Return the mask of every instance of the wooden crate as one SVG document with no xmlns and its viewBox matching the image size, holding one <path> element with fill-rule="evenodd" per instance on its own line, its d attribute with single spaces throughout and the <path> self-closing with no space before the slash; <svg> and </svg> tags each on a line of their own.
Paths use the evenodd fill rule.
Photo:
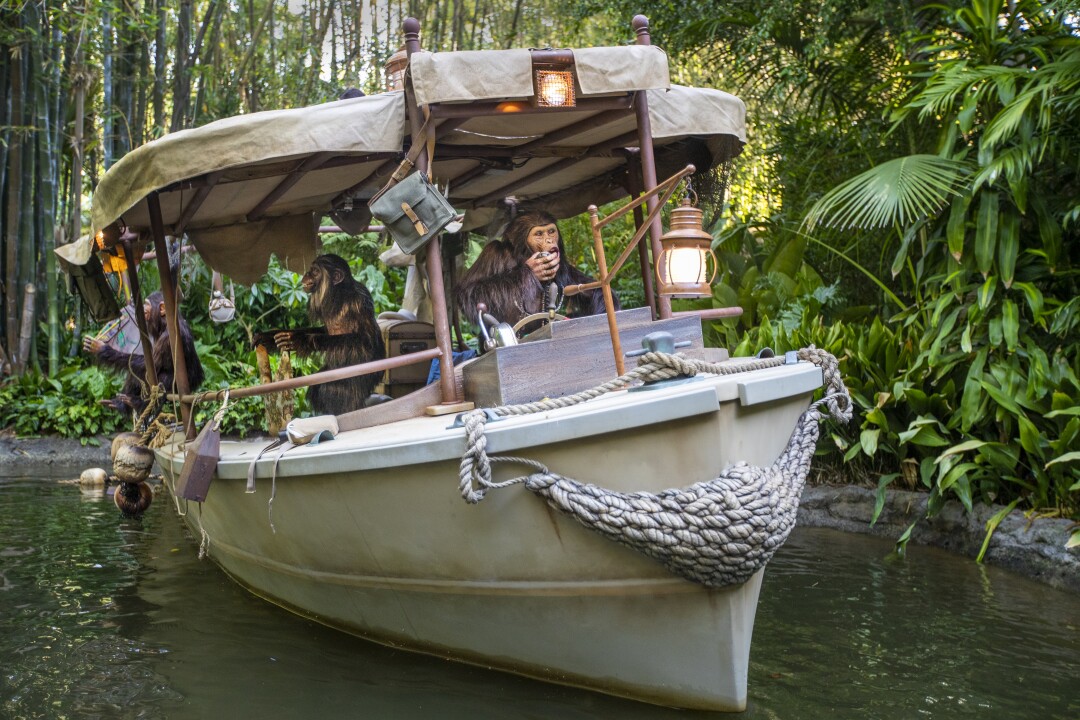
<svg viewBox="0 0 1080 720">
<path fill-rule="evenodd" d="M 400 320 L 386 325 L 383 329 L 383 337 L 388 357 L 395 357 L 434 348 L 436 344 L 434 328 L 433 324 L 416 321 Z M 401 397 L 424 386 L 430 370 L 430 361 L 387 370 L 384 374 L 382 381 L 375 391 L 395 398 Z"/>
<path fill-rule="evenodd" d="M 613 352 L 605 314 L 556 322 L 532 334 L 526 342 L 489 351 L 463 368 L 465 397 L 481 408 L 529 402 L 572 394 L 594 387 L 617 376 Z M 640 348 L 642 338 L 649 333 L 660 331 L 671 332 L 676 342 L 691 340 L 691 346 L 677 350 L 691 357 L 713 360 L 720 358 L 704 349 L 700 321 L 697 317 L 674 318 L 653 322 L 648 307 L 617 312 L 620 341 L 624 352 Z M 626 368 L 635 367 L 636 361 L 632 358 L 625 360 Z"/>
</svg>

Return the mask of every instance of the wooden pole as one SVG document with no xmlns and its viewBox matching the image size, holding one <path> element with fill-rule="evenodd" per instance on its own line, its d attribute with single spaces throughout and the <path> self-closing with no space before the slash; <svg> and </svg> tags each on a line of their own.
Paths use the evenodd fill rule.
<svg viewBox="0 0 1080 720">
<path fill-rule="evenodd" d="M 182 396 L 191 393 L 178 323 L 177 295 L 170 267 L 159 196 L 156 191 L 149 194 L 146 199 L 149 213 L 154 244 L 157 255 L 156 259 L 166 311 L 166 316 L 173 359 L 174 377 L 177 392 Z M 186 430 L 188 440 L 195 438 L 195 427 L 191 417 L 192 403 L 181 400 L 181 420 Z M 167 393 L 174 388 L 166 388 Z M 152 357 L 147 360 L 152 363 Z"/>
<path fill-rule="evenodd" d="M 127 268 L 126 272 L 131 293 L 134 315 L 139 332 L 144 360 L 146 381 L 151 388 L 159 383 L 153 359 L 152 343 L 147 330 L 144 308 L 144 301 L 142 297 L 135 256 L 129 242 L 123 242 L 119 247 L 124 256 Z"/>
<path fill-rule="evenodd" d="M 643 190 L 648 191 L 657 186 L 655 161 L 646 91 L 640 90 L 635 93 L 635 111 L 637 118 Z M 641 45 L 651 45 L 648 22 L 648 18 L 643 15 L 636 15 L 633 20 L 632 24 L 636 34 L 636 44 Z M 658 213 L 650 227 L 650 236 L 653 259 L 659 259 L 661 251 L 661 237 L 663 233 L 660 217 Z M 662 320 L 671 317 L 671 309 L 670 298 L 661 295 L 657 300 L 658 315 Z M 653 196 L 646 201 L 650 213 L 658 203 L 657 197 Z"/>
<path fill-rule="evenodd" d="M 437 234 L 427 245 L 426 252 L 428 281 L 433 311 L 433 321 L 437 346 L 441 352 L 439 357 L 441 398 L 444 404 L 455 403 L 459 401 L 454 375 L 451 337 L 443 278 L 441 241 Z M 434 128 L 429 126 L 427 135 L 420 134 L 424 124 L 412 90 L 411 76 L 406 74 L 406 106 L 409 116 L 413 144 L 422 143 L 429 146 L 429 140 L 433 141 Z M 420 25 L 417 19 L 409 17 L 404 22 L 406 54 L 410 57 L 420 50 Z M 415 163 L 416 172 L 428 173 L 430 160 L 426 146 Z"/>
<path fill-rule="evenodd" d="M 654 292 L 652 266 L 650 261 L 649 248 L 644 242 L 639 242 L 638 247 L 640 271 L 645 299 L 652 312 L 653 319 L 657 318 L 657 306 Z M 642 194 L 640 155 L 636 152 L 628 159 L 627 170 L 628 189 L 632 197 L 636 198 Z M 644 214 L 640 206 L 636 206 L 633 211 L 635 230 L 640 231 L 644 222 Z"/>
<path fill-rule="evenodd" d="M 622 349 L 615 315 L 614 302 L 611 287 L 611 278 L 608 274 L 603 242 L 600 228 L 597 205 L 590 205 L 588 209 L 602 291 L 617 372 L 617 376 L 625 375 L 625 369 Z"/>
</svg>

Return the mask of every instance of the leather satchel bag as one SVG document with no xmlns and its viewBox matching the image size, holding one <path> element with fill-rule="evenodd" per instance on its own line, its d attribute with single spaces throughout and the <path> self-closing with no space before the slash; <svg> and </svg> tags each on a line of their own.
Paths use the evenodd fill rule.
<svg viewBox="0 0 1080 720">
<path fill-rule="evenodd" d="M 456 218 L 457 213 L 447 200 L 428 179 L 424 173 L 410 173 L 425 145 L 419 142 L 414 144 L 386 185 L 367 202 L 373 216 L 383 222 L 392 237 L 406 254 L 414 254 Z M 429 163 L 433 155 L 434 144 L 433 139 L 427 143 Z M 423 126 L 420 135 L 427 135 L 430 119 Z"/>
<path fill-rule="evenodd" d="M 414 254 L 423 247 L 455 218 L 456 212 L 446 199 L 427 179 L 424 173 L 414 172 L 396 184 L 386 187 L 369 202 L 372 214 L 384 223 L 389 233 L 405 253 Z"/>
</svg>

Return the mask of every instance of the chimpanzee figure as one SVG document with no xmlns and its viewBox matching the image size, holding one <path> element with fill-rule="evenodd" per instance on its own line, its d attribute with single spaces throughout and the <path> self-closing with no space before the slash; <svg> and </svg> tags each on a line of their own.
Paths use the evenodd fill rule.
<svg viewBox="0 0 1080 720">
<path fill-rule="evenodd" d="M 112 399 L 100 401 L 105 405 L 125 413 L 133 410 L 137 416 L 145 409 L 147 401 L 142 392 L 146 373 L 145 358 L 140 354 L 133 354 L 117 350 L 94 338 L 86 337 L 83 341 L 83 348 L 94 356 L 99 363 L 128 373 L 122 392 Z M 169 392 L 174 392 L 174 368 L 163 294 L 156 290 L 146 298 L 143 309 L 148 333 L 152 343 L 152 356 L 158 380 Z M 193 337 L 189 325 L 178 312 L 177 319 L 190 388 L 193 392 L 203 383 L 204 372 L 195 348 Z"/>
<path fill-rule="evenodd" d="M 330 370 L 382 359 L 386 356 L 384 341 L 375 317 L 373 300 L 367 288 L 353 278 L 347 262 L 338 255 L 328 254 L 317 257 L 302 278 L 303 289 L 309 294 L 309 314 L 313 322 L 322 323 L 324 327 L 275 332 L 273 338 L 279 350 L 297 352 L 302 355 L 321 352 L 324 360 L 322 370 Z M 309 401 L 314 413 L 338 415 L 361 408 L 380 380 L 383 373 L 377 372 L 313 386 L 308 391 Z"/>
</svg>

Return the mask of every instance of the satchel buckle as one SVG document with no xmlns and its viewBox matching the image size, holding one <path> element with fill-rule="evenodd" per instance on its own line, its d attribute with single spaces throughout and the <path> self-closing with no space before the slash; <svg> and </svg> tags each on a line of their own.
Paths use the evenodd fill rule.
<svg viewBox="0 0 1080 720">
<path fill-rule="evenodd" d="M 428 233 L 427 229 L 425 225 L 407 202 L 401 202 L 401 208 L 402 210 L 413 224 L 414 227 L 418 235 L 422 237 Z"/>
</svg>

